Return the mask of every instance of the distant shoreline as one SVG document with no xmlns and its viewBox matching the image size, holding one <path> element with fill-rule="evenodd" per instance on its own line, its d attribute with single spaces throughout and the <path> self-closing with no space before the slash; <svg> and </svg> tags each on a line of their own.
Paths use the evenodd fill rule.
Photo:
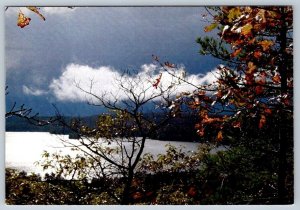
<svg viewBox="0 0 300 210">
<path fill-rule="evenodd" d="M 41 133 L 55 135 L 60 135 L 69 136 L 69 134 L 65 134 L 53 133 L 46 131 L 5 131 L 5 133 L 38 133 L 43 134 Z M 187 141 L 173 140 L 169 140 L 157 139 L 147 138 L 147 140 L 152 140 L 164 142 L 181 142 L 196 143 L 204 143 L 200 141 L 200 138 L 199 141 Z"/>
</svg>

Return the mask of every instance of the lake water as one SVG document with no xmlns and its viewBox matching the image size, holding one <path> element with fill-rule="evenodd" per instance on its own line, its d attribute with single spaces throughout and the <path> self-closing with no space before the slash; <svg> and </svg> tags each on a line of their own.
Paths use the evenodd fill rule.
<svg viewBox="0 0 300 210">
<path fill-rule="evenodd" d="M 61 142 L 61 139 L 68 139 L 68 135 L 60 135 L 52 134 L 45 132 L 6 132 L 5 147 L 5 159 L 6 167 L 9 167 L 27 171 L 28 172 L 33 172 L 43 174 L 42 170 L 34 164 L 37 161 L 41 160 L 42 153 L 46 150 L 50 153 L 61 151 L 65 154 L 74 154 L 75 152 L 70 150 L 70 148 L 65 148 Z M 171 144 L 177 147 L 184 146 L 183 151 L 195 151 L 199 147 L 199 143 L 187 142 L 173 142 L 154 140 L 150 139 L 146 141 L 144 153 L 151 153 L 154 155 L 164 153 L 166 150 L 165 144 Z"/>
</svg>

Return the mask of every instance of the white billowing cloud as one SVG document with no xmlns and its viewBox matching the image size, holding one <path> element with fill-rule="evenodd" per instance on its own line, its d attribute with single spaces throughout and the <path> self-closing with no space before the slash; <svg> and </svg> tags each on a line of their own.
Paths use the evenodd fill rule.
<svg viewBox="0 0 300 210">
<path fill-rule="evenodd" d="M 157 68 L 158 67 L 154 64 L 143 64 L 141 67 L 142 70 L 146 73 L 150 73 L 156 70 Z"/>
<path fill-rule="evenodd" d="M 63 71 L 60 77 L 52 81 L 49 88 L 53 95 L 60 101 L 70 101 L 75 102 L 90 101 L 96 99 L 90 94 L 85 93 L 87 92 L 92 93 L 100 97 L 105 96 L 107 100 L 128 100 L 129 98 L 133 99 L 133 94 L 141 98 L 149 98 L 160 94 L 160 90 L 168 90 L 164 93 L 167 94 L 174 95 L 181 92 L 191 91 L 195 90 L 198 85 L 213 83 L 216 79 L 213 73 L 207 73 L 206 75 L 198 74 L 193 74 L 185 76 L 185 70 L 183 66 L 177 69 L 169 69 L 171 75 L 161 68 L 153 64 L 143 64 L 137 74 L 123 74 L 109 66 L 103 66 L 95 68 L 85 65 L 69 64 Z M 157 89 L 153 86 L 157 81 L 161 74 L 161 78 Z M 188 84 L 179 79 L 184 77 L 185 82 L 186 81 L 193 84 Z M 160 98 L 158 97 L 153 100 Z"/>
<path fill-rule="evenodd" d="M 88 96 L 83 90 L 89 91 L 90 89 L 97 94 L 101 94 L 108 91 L 117 92 L 117 86 L 115 86 L 115 78 L 121 76 L 118 72 L 111 67 L 107 66 L 103 66 L 98 68 L 93 68 L 86 65 L 70 64 L 63 70 L 62 75 L 58 79 L 54 79 L 51 83 L 49 87 L 51 91 L 58 100 L 63 101 L 74 101 L 72 102 L 81 101 L 86 101 Z"/>
<path fill-rule="evenodd" d="M 30 95 L 39 96 L 48 94 L 48 91 L 38 89 L 34 89 L 26 86 L 27 85 L 23 85 L 22 90 L 23 88 L 23 93 L 27 95 Z"/>
<path fill-rule="evenodd" d="M 42 7 L 42 12 L 44 12 L 47 16 L 47 14 L 52 15 L 66 15 L 72 13 L 77 9 L 76 7 L 72 8 L 66 7 Z"/>
</svg>

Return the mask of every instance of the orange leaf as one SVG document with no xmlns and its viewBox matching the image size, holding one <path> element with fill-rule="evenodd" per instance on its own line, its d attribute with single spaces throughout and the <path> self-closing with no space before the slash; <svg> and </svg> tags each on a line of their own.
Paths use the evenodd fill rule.
<svg viewBox="0 0 300 210">
<path fill-rule="evenodd" d="M 31 18 L 27 17 L 20 11 L 18 17 L 17 25 L 22 28 L 23 28 L 28 25 L 29 25 L 29 24 L 31 20 Z"/>
<path fill-rule="evenodd" d="M 218 141 L 222 141 L 223 139 L 222 131 L 219 131 L 217 135 L 216 141 L 217 140 Z"/>
<path fill-rule="evenodd" d="M 254 44 L 256 40 L 255 36 L 254 38 L 248 41 L 249 44 Z"/>
<path fill-rule="evenodd" d="M 263 115 L 262 114 L 259 122 L 259 129 L 260 129 L 265 125 L 266 121 L 266 117 Z"/>
<path fill-rule="evenodd" d="M 211 118 L 207 117 L 208 118 L 204 118 L 202 121 L 202 123 L 209 124 L 220 120 L 216 118 Z"/>
<path fill-rule="evenodd" d="M 231 57 L 236 57 L 239 53 L 240 55 L 240 53 L 242 50 L 242 48 L 240 48 L 236 50 L 231 54 Z"/>
<path fill-rule="evenodd" d="M 280 76 L 281 75 L 277 74 L 272 78 L 272 80 L 275 84 L 279 84 L 281 80 Z"/>
<path fill-rule="evenodd" d="M 43 19 L 45 22 L 45 17 L 40 13 L 38 8 L 37 7 L 29 6 L 25 8 L 27 8 L 28 9 L 40 16 L 42 20 Z"/>
<path fill-rule="evenodd" d="M 274 43 L 273 41 L 269 40 L 264 40 L 258 43 L 259 44 L 262 46 L 263 50 L 263 51 L 267 51 Z"/>
</svg>

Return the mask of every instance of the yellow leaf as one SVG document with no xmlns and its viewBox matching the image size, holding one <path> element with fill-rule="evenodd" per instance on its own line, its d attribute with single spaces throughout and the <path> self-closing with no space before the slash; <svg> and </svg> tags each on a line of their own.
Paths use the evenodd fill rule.
<svg viewBox="0 0 300 210">
<path fill-rule="evenodd" d="M 248 61 L 248 65 L 247 74 L 253 74 L 256 70 L 256 65 L 254 65 L 254 63 L 250 61 L 249 63 Z"/>
<path fill-rule="evenodd" d="M 266 12 L 269 18 L 270 17 L 275 19 L 279 19 L 281 16 L 281 14 L 275 11 L 273 11 L 267 10 Z"/>
<path fill-rule="evenodd" d="M 230 10 L 227 17 L 228 17 L 228 21 L 231 22 L 235 19 L 241 15 L 241 12 L 239 7 L 235 7 L 231 9 Z"/>
<path fill-rule="evenodd" d="M 241 30 L 241 34 L 245 36 L 252 34 L 251 33 L 252 28 L 253 28 L 252 24 L 248 23 L 242 27 Z"/>
<path fill-rule="evenodd" d="M 266 19 L 265 16 L 266 10 L 262 9 L 259 9 L 259 10 L 256 15 L 256 20 L 257 18 L 258 22 L 262 23 L 266 23 Z"/>
<path fill-rule="evenodd" d="M 204 28 L 205 33 L 206 32 L 209 32 L 216 28 L 218 25 L 218 23 L 213 23 L 209 25 Z"/>
</svg>

